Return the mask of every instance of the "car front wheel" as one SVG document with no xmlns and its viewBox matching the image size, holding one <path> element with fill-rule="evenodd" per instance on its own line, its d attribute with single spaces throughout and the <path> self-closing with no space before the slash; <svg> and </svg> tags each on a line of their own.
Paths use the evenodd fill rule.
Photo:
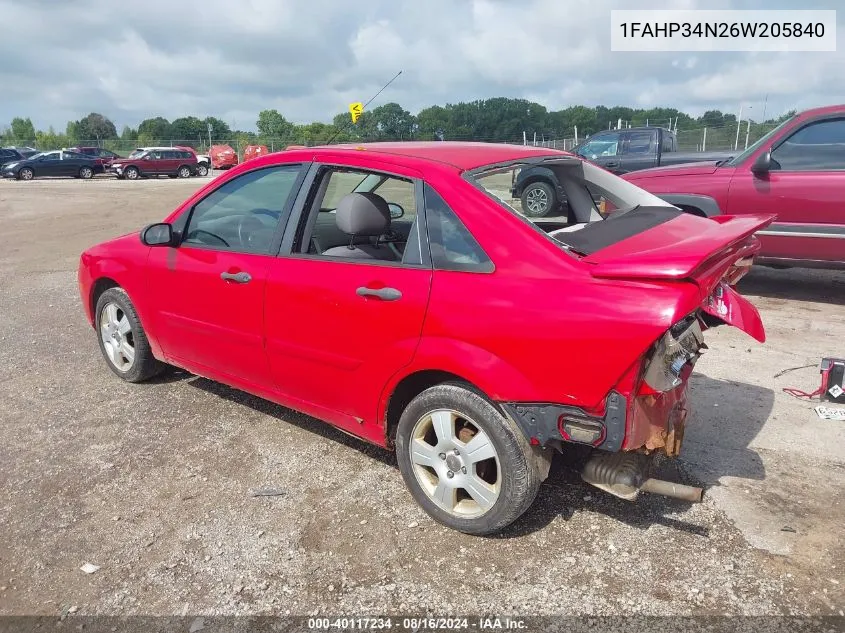
<svg viewBox="0 0 845 633">
<path fill-rule="evenodd" d="M 547 216 L 555 207 L 557 203 L 555 193 L 553 187 L 546 183 L 542 182 L 534 182 L 527 186 L 523 192 L 521 198 L 521 204 L 523 212 L 527 217 L 537 218 Z"/>
<path fill-rule="evenodd" d="M 177 173 L 178 177 L 182 178 L 186 178 L 190 177 L 191 173 L 190 169 L 186 166 L 181 166 L 183 167 L 180 167 Z"/>
<path fill-rule="evenodd" d="M 18 178 L 21 180 L 32 180 L 34 176 L 34 171 L 30 168 L 22 168 L 18 173 Z"/>
<path fill-rule="evenodd" d="M 204 163 L 199 163 L 197 166 L 196 172 L 198 176 L 203 177 L 207 176 L 209 171 L 207 165 Z"/>
<path fill-rule="evenodd" d="M 144 381 L 162 372 L 166 366 L 154 357 L 144 330 L 133 305 L 126 292 L 122 288 L 117 287 L 106 290 L 99 298 L 95 310 L 99 347 L 109 367 L 114 373 L 125 381 L 135 383 Z"/>
<path fill-rule="evenodd" d="M 131 166 L 124 171 L 124 175 L 126 179 L 135 180 L 139 178 L 140 174 L 139 170 L 135 167 Z"/>
<path fill-rule="evenodd" d="M 483 535 L 497 532 L 520 517 L 534 501 L 541 482 L 540 472 L 532 455 L 532 449 L 522 433 L 483 396 L 459 384 L 442 384 L 427 389 L 411 401 L 402 414 L 397 428 L 396 439 L 397 461 L 405 482 L 414 498 L 433 519 L 449 527 L 468 534 Z"/>
</svg>

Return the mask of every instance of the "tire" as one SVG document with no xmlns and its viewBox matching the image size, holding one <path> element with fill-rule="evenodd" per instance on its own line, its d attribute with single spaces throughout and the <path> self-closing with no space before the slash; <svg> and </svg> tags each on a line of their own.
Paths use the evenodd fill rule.
<svg viewBox="0 0 845 633">
<path fill-rule="evenodd" d="M 119 377 L 127 382 L 138 383 L 149 379 L 165 370 L 166 365 L 154 358 L 144 330 L 136 311 L 126 292 L 121 288 L 115 287 L 107 290 L 98 298 L 95 310 L 95 326 L 100 350 L 109 368 Z"/>
<path fill-rule="evenodd" d="M 536 181 L 529 184 L 524 190 L 521 197 L 521 204 L 524 216 L 535 218 L 546 217 L 558 206 L 554 189 L 551 185 L 541 181 Z"/>
<path fill-rule="evenodd" d="M 189 167 L 184 165 L 180 166 L 177 172 L 177 176 L 180 178 L 187 178 L 191 176 L 191 171 Z"/>
<path fill-rule="evenodd" d="M 130 166 L 124 170 L 124 178 L 131 180 L 137 180 L 140 175 L 138 168 L 133 166 Z"/>
<path fill-rule="evenodd" d="M 196 174 L 197 176 L 204 177 L 208 175 L 209 171 L 207 165 L 204 163 L 200 163 L 197 165 Z"/>
<path fill-rule="evenodd" d="M 32 169 L 28 167 L 23 167 L 25 168 L 20 169 L 17 176 L 19 180 L 26 180 L 26 181 L 34 179 L 34 173 Z"/>
<path fill-rule="evenodd" d="M 93 169 L 87 166 L 80 167 L 80 169 L 78 174 L 80 178 L 85 179 L 89 179 L 93 178 L 94 174 Z"/>
<path fill-rule="evenodd" d="M 492 403 L 482 395 L 460 384 L 446 383 L 429 388 L 412 400 L 401 415 L 396 434 L 397 461 L 406 484 L 417 503 L 436 521 L 448 527 L 468 534 L 485 535 L 498 532 L 521 516 L 534 501 L 541 482 L 541 476 L 527 439 L 511 421 L 502 416 Z"/>
</svg>

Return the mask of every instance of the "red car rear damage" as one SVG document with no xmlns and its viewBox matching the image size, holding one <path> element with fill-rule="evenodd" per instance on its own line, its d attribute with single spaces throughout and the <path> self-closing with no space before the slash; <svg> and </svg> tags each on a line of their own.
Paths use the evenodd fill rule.
<svg viewBox="0 0 845 633">
<path fill-rule="evenodd" d="M 481 535 L 502 529 L 528 508 L 548 470 L 553 451 L 571 443 L 594 449 L 581 476 L 607 491 L 631 500 L 643 489 L 694 498 L 700 493 L 647 478 L 652 454 L 678 455 L 687 418 L 687 379 L 703 347 L 703 330 L 727 322 L 763 341 L 765 335 L 756 309 L 732 289 L 760 247 L 753 233 L 771 222 L 771 216 L 707 219 L 691 216 L 609 173 L 562 152 L 519 146 L 438 142 L 293 149 L 250 160 L 205 186 L 161 223 L 83 252 L 79 270 L 80 293 L 110 369 L 123 379 L 137 383 L 160 372 L 166 362 L 315 416 L 359 437 L 397 451 L 399 466 L 413 496 L 432 517 L 456 529 Z M 515 167 L 537 164 L 556 170 L 578 224 L 535 226 L 499 198 L 500 176 Z M 594 197 L 608 199 L 618 212 L 602 221 Z"/>
</svg>

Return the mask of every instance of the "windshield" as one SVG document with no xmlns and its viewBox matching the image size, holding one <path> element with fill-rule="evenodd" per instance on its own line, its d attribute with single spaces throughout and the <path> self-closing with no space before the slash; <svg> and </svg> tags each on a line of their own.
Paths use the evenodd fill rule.
<svg viewBox="0 0 845 633">
<path fill-rule="evenodd" d="M 147 150 L 139 149 L 137 149 L 131 153 L 128 158 L 132 159 L 136 159 L 141 157 L 147 153 Z"/>
<path fill-rule="evenodd" d="M 750 146 L 737 156 L 724 163 L 724 166 L 735 167 L 741 164 L 760 147 L 768 142 L 786 126 L 791 123 L 798 116 L 796 115 L 791 117 L 770 131 Z"/>
</svg>

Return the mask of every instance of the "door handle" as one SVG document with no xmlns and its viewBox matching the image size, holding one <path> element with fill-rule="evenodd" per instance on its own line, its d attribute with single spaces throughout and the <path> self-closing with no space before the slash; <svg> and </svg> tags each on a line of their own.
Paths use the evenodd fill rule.
<svg viewBox="0 0 845 633">
<path fill-rule="evenodd" d="M 358 296 L 365 297 L 375 297 L 385 301 L 394 301 L 399 299 L 402 297 L 402 293 L 398 289 L 387 287 L 386 288 L 374 289 L 362 286 L 362 287 L 357 288 L 356 293 Z"/>
<path fill-rule="evenodd" d="M 621 162 L 616 161 L 606 162 L 605 166 L 609 168 L 619 167 L 620 163 Z"/>
<path fill-rule="evenodd" d="M 236 283 L 242 284 L 247 283 L 251 280 L 251 275 L 246 272 L 231 273 L 223 271 L 220 275 L 221 279 L 228 281 L 232 281 Z"/>
</svg>

